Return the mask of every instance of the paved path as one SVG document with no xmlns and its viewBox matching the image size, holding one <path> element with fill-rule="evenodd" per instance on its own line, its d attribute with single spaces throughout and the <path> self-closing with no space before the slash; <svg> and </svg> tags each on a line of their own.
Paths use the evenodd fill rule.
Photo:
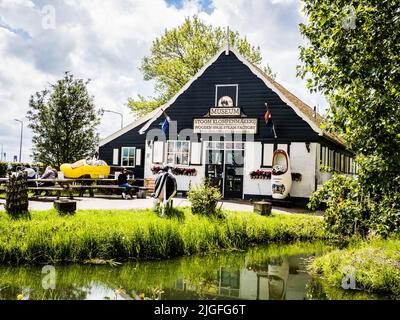
<svg viewBox="0 0 400 320">
<path fill-rule="evenodd" d="M 145 199 L 136 199 L 130 200 L 94 198 L 85 197 L 81 198 L 75 198 L 77 201 L 77 210 L 107 210 L 142 209 L 152 208 L 152 199 L 149 198 Z M 223 201 L 223 208 L 227 210 L 242 211 L 253 212 L 253 206 L 250 202 Z M 39 211 L 48 210 L 53 208 L 53 200 L 47 201 L 29 201 L 29 209 L 33 211 Z M 305 209 L 295 208 L 289 208 L 273 207 L 274 212 L 291 213 L 311 213 Z M 174 198 L 174 206 L 183 207 L 190 206 L 190 202 L 186 199 L 182 198 Z M 6 202 L 2 199 L 0 199 L 0 204 Z M 4 206 L 0 205 L 0 210 L 4 210 Z M 322 211 L 316 214 L 322 215 Z"/>
</svg>

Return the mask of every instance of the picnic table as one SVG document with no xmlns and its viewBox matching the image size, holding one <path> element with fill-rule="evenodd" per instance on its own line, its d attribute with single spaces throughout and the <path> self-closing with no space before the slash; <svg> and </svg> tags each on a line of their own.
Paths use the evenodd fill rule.
<svg viewBox="0 0 400 320">
<path fill-rule="evenodd" d="M 70 179 L 66 178 L 62 179 L 42 179 L 28 179 L 28 189 L 39 193 L 40 195 L 43 191 L 48 192 L 56 192 L 57 199 L 61 198 L 63 192 L 67 193 L 70 199 L 73 199 L 73 193 L 78 192 L 81 198 L 85 193 L 87 191 L 91 197 L 94 197 L 94 190 L 96 190 L 106 194 L 111 192 L 111 194 L 119 191 L 121 192 L 127 189 L 126 188 L 118 186 L 118 179 L 92 179 L 86 178 Z M 144 180 L 142 179 L 128 179 L 128 183 L 132 185 L 131 195 L 148 188 L 136 185 Z M 8 178 L 0 178 L 0 183 L 8 183 Z M 5 191 L 5 187 L 0 186 L 0 191 Z M 41 186 L 40 183 L 45 183 L 46 185 Z"/>
</svg>

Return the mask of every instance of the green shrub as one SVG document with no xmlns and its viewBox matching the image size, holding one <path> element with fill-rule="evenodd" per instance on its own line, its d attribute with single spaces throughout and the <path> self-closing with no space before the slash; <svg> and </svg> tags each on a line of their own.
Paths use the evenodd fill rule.
<svg viewBox="0 0 400 320">
<path fill-rule="evenodd" d="M 38 163 L 29 164 L 31 165 L 31 166 L 39 175 L 44 173 L 46 167 L 44 164 Z M 7 176 L 8 166 L 8 162 L 0 162 L 0 178 L 3 178 Z M 11 164 L 11 170 L 12 172 L 16 172 L 27 165 L 27 163 L 13 162 Z"/>
<path fill-rule="evenodd" d="M 370 219 L 369 200 L 362 195 L 358 181 L 354 177 L 350 177 L 338 174 L 334 174 L 332 178 L 324 184 L 323 188 L 315 192 L 310 199 L 308 206 L 310 209 L 315 210 L 324 202 L 327 208 L 324 214 L 324 225 L 327 232 L 340 237 L 350 237 L 356 235 L 360 235 L 364 237 L 368 234 L 370 227 Z"/>
<path fill-rule="evenodd" d="M 217 209 L 218 202 L 222 197 L 219 188 L 215 187 L 209 180 L 203 178 L 203 182 L 198 186 L 191 187 L 188 193 L 188 198 L 191 203 L 191 209 L 193 214 L 199 214 L 209 216 L 218 216 L 220 210 Z"/>
<path fill-rule="evenodd" d="M 384 238 L 400 231 L 400 193 L 396 190 L 387 193 L 383 196 L 379 197 L 373 193 L 373 186 L 367 189 L 363 187 L 358 178 L 338 174 L 334 174 L 331 180 L 327 181 L 322 188 L 313 194 L 308 205 L 310 209 L 315 210 L 324 202 L 327 208 L 324 215 L 325 228 L 328 233 L 341 237 L 345 237 L 360 236 L 365 239 L 368 236 L 378 235 Z"/>
<path fill-rule="evenodd" d="M 0 162 L 0 178 L 3 178 L 7 176 L 7 171 L 8 163 L 6 162 Z"/>
</svg>

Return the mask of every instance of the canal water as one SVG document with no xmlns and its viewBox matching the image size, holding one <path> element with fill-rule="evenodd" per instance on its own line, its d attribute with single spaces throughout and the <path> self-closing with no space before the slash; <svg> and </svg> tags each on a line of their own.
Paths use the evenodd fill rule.
<svg viewBox="0 0 400 320">
<path fill-rule="evenodd" d="M 72 265 L 0 267 L 0 299 L 11 300 L 19 299 L 30 300 L 64 299 L 83 300 L 105 300 L 160 299 L 164 300 L 187 299 L 193 300 L 204 299 L 293 300 L 316 299 L 380 299 L 384 298 L 358 292 L 352 293 L 339 289 L 326 288 L 319 279 L 314 279 L 307 273 L 307 266 L 314 257 L 331 248 L 321 243 L 302 243 L 289 245 L 272 245 L 264 247 L 255 247 L 243 252 L 226 252 L 158 261 L 134 261 L 117 264 L 95 265 L 91 264 L 81 265 Z"/>
</svg>

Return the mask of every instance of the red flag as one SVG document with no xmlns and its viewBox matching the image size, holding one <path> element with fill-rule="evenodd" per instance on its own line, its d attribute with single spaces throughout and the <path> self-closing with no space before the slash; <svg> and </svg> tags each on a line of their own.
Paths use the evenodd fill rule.
<svg viewBox="0 0 400 320">
<path fill-rule="evenodd" d="M 265 118 L 265 122 L 268 126 L 268 122 L 270 117 L 270 112 L 268 109 L 265 114 L 264 120 Z"/>
</svg>

